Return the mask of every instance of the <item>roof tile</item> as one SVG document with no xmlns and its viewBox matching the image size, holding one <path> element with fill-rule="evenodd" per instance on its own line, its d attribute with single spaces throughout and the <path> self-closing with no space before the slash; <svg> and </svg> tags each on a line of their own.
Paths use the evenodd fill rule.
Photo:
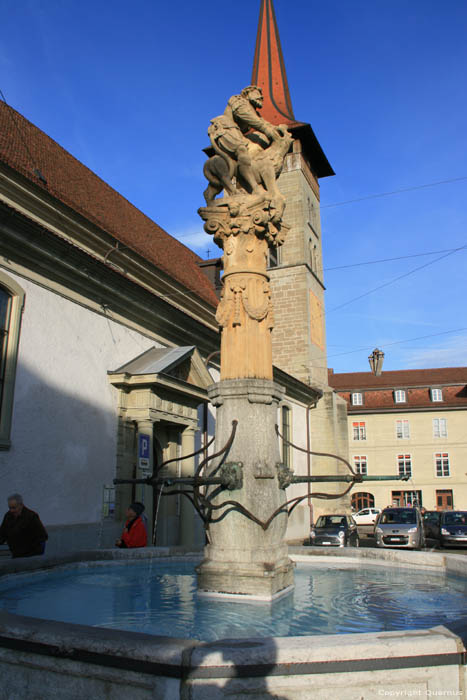
<svg viewBox="0 0 467 700">
<path fill-rule="evenodd" d="M 213 307 L 217 306 L 218 300 L 213 289 L 206 276 L 196 264 L 202 259 L 170 235 L 89 169 L 38 128 L 6 104 L 0 101 L 0 160 L 39 187 L 46 190 L 52 195 L 143 257 L 157 268 L 177 281 Z M 37 169 L 46 181 L 46 185 L 38 176 Z"/>
</svg>

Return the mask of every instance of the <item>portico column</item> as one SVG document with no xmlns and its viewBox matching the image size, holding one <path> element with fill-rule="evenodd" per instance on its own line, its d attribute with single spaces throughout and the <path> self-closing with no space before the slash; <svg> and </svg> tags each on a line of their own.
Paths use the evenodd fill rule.
<svg viewBox="0 0 467 700">
<path fill-rule="evenodd" d="M 191 547 L 196 544 L 195 520 L 197 515 L 190 501 L 185 496 L 180 496 L 180 545 Z M 181 438 L 182 456 L 192 454 L 195 450 L 195 428 L 192 426 L 187 426 L 181 434 Z M 194 457 L 187 459 L 182 459 L 180 463 L 182 477 L 193 476 L 194 472 Z"/>
<path fill-rule="evenodd" d="M 137 478 L 143 478 L 152 475 L 154 467 L 154 460 L 153 456 L 154 444 L 153 436 L 154 430 L 154 422 L 149 419 L 137 421 L 138 430 L 137 433 Z M 153 491 L 152 487 L 138 483 L 135 490 L 136 500 L 142 502 L 145 506 L 145 512 L 148 524 L 148 544 L 151 544 L 153 520 Z"/>
</svg>

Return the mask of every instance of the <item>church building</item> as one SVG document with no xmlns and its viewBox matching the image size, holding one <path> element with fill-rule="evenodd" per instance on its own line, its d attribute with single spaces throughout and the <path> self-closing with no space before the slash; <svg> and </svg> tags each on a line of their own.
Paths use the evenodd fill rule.
<svg viewBox="0 0 467 700">
<path fill-rule="evenodd" d="M 0 104 L 0 481 L 3 496 L 20 491 L 27 505 L 38 511 L 50 534 L 48 552 L 113 545 L 128 504 L 136 499 L 145 503 L 150 541 L 162 545 L 200 546 L 203 542 L 202 524 L 188 501 L 179 497 L 165 499 L 149 486 L 113 486 L 113 479 L 143 478 L 168 459 L 167 474 L 191 475 L 214 431 L 215 416 L 208 404 L 207 387 L 218 379 L 219 330 L 214 315 L 218 301 L 216 286 L 208 274 L 217 267 L 204 261 L 141 212 L 53 140 L 4 102 Z M 278 184 L 286 199 L 285 222 L 291 227 L 283 247 L 268 260 L 275 314 L 273 341 L 274 379 L 287 390 L 278 416 L 283 462 L 298 474 L 341 474 L 347 470 L 336 458 L 305 454 L 289 445 L 346 458 L 348 454 L 346 404 L 328 384 L 324 314 L 324 291 L 319 179 L 334 174 L 310 125 L 294 118 L 272 0 L 262 0 L 252 79 L 264 92 L 262 116 L 273 124 L 287 124 L 294 139 Z M 289 522 L 288 540 L 303 541 L 318 513 L 350 508 L 350 497 L 327 501 L 311 499 L 311 491 L 344 492 L 345 485 L 291 486 L 287 498 L 308 493 L 308 498 L 295 509 Z M 200 450 L 200 455 L 181 459 Z"/>
</svg>

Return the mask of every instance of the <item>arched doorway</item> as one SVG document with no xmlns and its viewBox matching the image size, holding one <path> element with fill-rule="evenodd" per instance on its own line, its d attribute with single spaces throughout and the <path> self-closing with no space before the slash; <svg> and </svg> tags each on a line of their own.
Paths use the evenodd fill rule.
<svg viewBox="0 0 467 700">
<path fill-rule="evenodd" d="M 352 495 L 351 500 L 351 505 L 353 509 L 357 512 L 365 508 L 375 507 L 375 501 L 374 497 L 371 493 L 361 492 L 357 492 Z"/>
</svg>

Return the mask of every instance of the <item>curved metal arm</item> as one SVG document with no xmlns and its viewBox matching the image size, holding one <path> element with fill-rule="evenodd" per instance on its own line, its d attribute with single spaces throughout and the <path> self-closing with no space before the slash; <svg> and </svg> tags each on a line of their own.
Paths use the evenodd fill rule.
<svg viewBox="0 0 467 700">
<path fill-rule="evenodd" d="M 217 457 L 229 451 L 232 444 L 234 440 L 238 424 L 238 420 L 234 419 L 232 422 L 232 429 L 231 434 L 227 442 L 223 448 L 216 453 L 209 455 L 199 464 L 197 469 L 195 473 L 195 477 L 198 477 L 202 469 L 208 462 Z"/>
<path fill-rule="evenodd" d="M 308 493 L 303 496 L 296 497 L 285 502 L 271 514 L 271 516 L 265 521 L 260 520 L 241 504 L 236 501 L 229 500 L 217 505 L 210 504 L 211 511 L 220 509 L 230 505 L 232 507 L 225 511 L 217 518 L 210 518 L 209 522 L 213 523 L 221 521 L 229 512 L 235 511 L 241 513 L 251 520 L 256 523 L 265 531 L 266 531 L 274 519 L 282 513 L 289 515 L 300 502 L 308 498 Z M 329 494 L 318 492 L 310 495 L 311 497 L 329 500 L 343 497 L 350 491 L 354 484 L 353 480 L 352 483 L 342 492 L 338 494 Z M 293 504 L 289 510 L 288 507 L 291 504 Z"/>
<path fill-rule="evenodd" d="M 205 451 L 215 440 L 215 436 L 214 435 L 207 444 L 196 451 L 187 455 L 185 455 L 167 460 L 157 467 L 157 474 L 166 466 L 171 463 L 181 461 L 195 456 Z"/>
<path fill-rule="evenodd" d="M 354 470 L 349 462 L 344 458 L 334 454 L 330 453 L 322 453 L 309 450 L 300 447 L 289 441 L 281 435 L 278 425 L 276 423 L 275 428 L 276 432 L 279 438 L 283 440 L 285 444 L 289 445 L 295 449 L 304 453 L 313 455 L 318 456 L 329 457 L 334 458 L 344 463 L 348 468 L 354 476 L 359 476 Z"/>
<path fill-rule="evenodd" d="M 162 468 L 170 462 L 178 461 L 185 458 L 192 457 L 201 452 L 206 448 L 201 448 L 200 450 L 180 458 L 171 459 L 165 462 L 159 467 L 157 471 L 150 476 L 144 478 L 132 479 L 114 479 L 113 484 L 145 484 L 155 486 L 158 481 L 158 474 Z M 231 434 L 226 444 L 217 452 L 205 458 L 199 465 L 195 473 L 194 478 L 196 480 L 203 479 L 199 475 L 203 467 L 211 460 L 221 455 L 226 455 L 230 449 L 235 437 L 238 422 L 235 418 L 232 422 L 232 429 Z M 214 438 L 212 438 L 207 447 L 213 442 Z M 198 483 L 202 486 L 202 481 Z"/>
</svg>

